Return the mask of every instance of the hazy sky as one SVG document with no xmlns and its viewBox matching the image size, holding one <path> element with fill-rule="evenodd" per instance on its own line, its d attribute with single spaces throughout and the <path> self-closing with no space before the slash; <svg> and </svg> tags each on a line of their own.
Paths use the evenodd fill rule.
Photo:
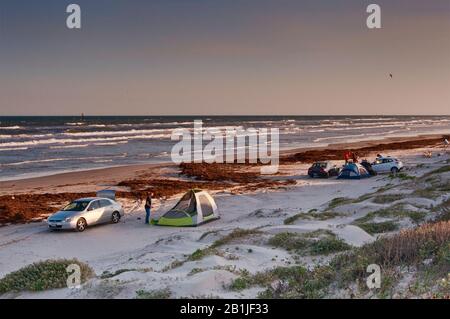
<svg viewBox="0 0 450 319">
<path fill-rule="evenodd" d="M 450 1 L 446 0 L 327 0 L 94 0 L 38 0 L 1 0 L 0 5 L 0 115 L 124 114 L 160 115 L 269 114 L 321 115 L 326 114 L 450 114 Z M 82 30 L 66 29 L 66 5 L 77 2 L 82 8 Z M 378 3 L 382 8 L 382 30 L 369 30 L 366 26 L 366 8 L 369 3 Z"/>
</svg>

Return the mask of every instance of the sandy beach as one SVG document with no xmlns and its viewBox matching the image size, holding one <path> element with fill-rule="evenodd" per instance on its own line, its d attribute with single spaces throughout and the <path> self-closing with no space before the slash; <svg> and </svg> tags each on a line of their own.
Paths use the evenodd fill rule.
<svg viewBox="0 0 450 319">
<path fill-rule="evenodd" d="M 250 285 L 237 289 L 233 285 L 243 276 L 250 276 L 279 267 L 298 265 L 311 269 L 330 261 L 337 252 L 298 254 L 275 243 L 273 238 L 287 234 L 294 236 L 315 236 L 336 239 L 354 249 L 375 242 L 379 237 L 395 234 L 401 230 L 412 229 L 437 217 L 442 212 L 435 207 L 448 207 L 449 155 L 442 148 L 442 136 L 419 137 L 330 146 L 326 148 L 288 151 L 282 155 L 278 175 L 260 177 L 257 165 L 214 165 L 200 164 L 180 166 L 169 164 L 136 165 L 62 174 L 0 183 L 0 203 L 4 225 L 0 230 L 0 278 L 31 263 L 47 259 L 74 258 L 86 263 L 94 270 L 96 276 L 77 290 L 59 289 L 40 292 L 9 293 L 2 296 L 8 298 L 135 298 L 145 294 L 166 294 L 169 298 L 190 297 L 253 298 L 270 289 L 261 285 Z M 69 200 L 109 187 L 118 189 L 118 199 L 127 213 L 119 224 L 91 227 L 83 233 L 69 232 L 49 232 L 44 218 Z M 180 194 L 192 187 L 207 189 L 214 197 L 221 213 L 221 219 L 195 228 L 169 228 L 144 225 L 143 220 L 144 212 L 141 196 L 150 189 L 156 193 L 154 216 L 158 217 L 174 205 Z M 394 178 L 384 175 L 356 181 L 329 179 L 311 179 L 305 174 L 312 160 L 326 159 L 342 165 L 342 153 L 349 148 L 370 160 L 379 152 L 400 158 L 406 165 L 403 177 Z M 370 222 L 388 222 L 396 224 L 391 230 L 378 234 L 368 230 L 367 225 L 359 222 L 383 209 L 388 209 L 394 206 L 420 215 L 420 219 L 404 214 L 375 217 Z M 420 191 L 428 181 L 425 176 L 443 168 L 443 173 L 436 175 L 442 188 L 431 195 Z M 424 296 L 429 298 L 434 293 L 444 293 L 435 284 L 425 293 L 395 290 L 391 296 L 398 297 Z M 328 296 L 348 298 L 355 291 L 334 289 Z M 413 284 L 414 275 L 401 280 L 399 285 Z M 432 150 L 433 157 L 425 158 L 422 152 Z M 202 252 L 201 258 L 193 258 L 196 252 Z M 356 297 L 370 297 L 370 292 Z M 275 279 L 270 285 L 280 285 Z"/>
<path fill-rule="evenodd" d="M 450 299 L 450 4 L 449 0 L 364 2 L 358 1 L 197 1 L 81 1 L 74 3 L 43 1 L 0 1 L 0 35 L 3 43 L 0 83 L 0 299 L 12 304 L 12 314 L 28 307 L 18 307 L 15 299 L 41 299 L 38 306 L 54 313 L 85 310 L 79 299 L 151 299 L 126 308 L 109 306 L 117 312 L 145 306 L 145 312 L 161 308 L 169 317 L 274 317 L 304 309 L 298 299 L 320 300 L 317 305 L 307 301 L 314 315 L 325 309 L 323 299 Z M 341 301 L 332 306 L 335 313 L 341 305 L 347 317 L 350 309 Z M 172 299 L 161 303 L 154 299 Z"/>
</svg>

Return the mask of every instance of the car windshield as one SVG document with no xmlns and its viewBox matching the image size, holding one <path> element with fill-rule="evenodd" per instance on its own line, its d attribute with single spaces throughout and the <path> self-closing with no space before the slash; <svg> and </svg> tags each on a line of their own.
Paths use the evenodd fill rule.
<svg viewBox="0 0 450 319">
<path fill-rule="evenodd" d="M 325 168 L 327 167 L 327 163 L 316 163 L 312 166 L 314 167 L 319 168 Z"/>
<path fill-rule="evenodd" d="M 88 201 L 74 201 L 62 209 L 62 211 L 83 211 L 87 207 L 90 202 Z"/>
</svg>

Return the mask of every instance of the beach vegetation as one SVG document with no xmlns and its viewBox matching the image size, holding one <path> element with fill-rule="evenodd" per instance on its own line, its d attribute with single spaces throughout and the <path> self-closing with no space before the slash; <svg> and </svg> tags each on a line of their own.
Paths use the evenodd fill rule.
<svg viewBox="0 0 450 319">
<path fill-rule="evenodd" d="M 80 279 L 82 284 L 94 276 L 94 271 L 86 264 L 75 259 L 58 259 L 56 260 L 47 260 L 31 264 L 11 273 L 8 274 L 0 280 L 0 294 L 10 292 L 33 291 L 41 291 L 67 287 L 67 280 L 70 274 L 67 270 L 68 265 L 77 264 L 80 267 L 81 275 Z"/>
<path fill-rule="evenodd" d="M 240 290 L 258 286 L 266 289 L 258 295 L 262 298 L 322 298 L 329 295 L 338 289 L 346 289 L 355 283 L 358 291 L 369 293 L 368 287 L 364 284 L 368 275 L 367 266 L 374 263 L 381 267 L 383 275 L 380 289 L 372 292 L 381 298 L 388 298 L 393 296 L 395 286 L 402 277 L 401 268 L 413 266 L 418 270 L 418 278 L 422 283 L 425 279 L 435 283 L 439 280 L 438 293 L 443 296 L 449 296 L 448 286 L 444 282 L 450 271 L 450 222 L 442 222 L 422 225 L 414 229 L 406 230 L 388 237 L 383 237 L 373 242 L 340 254 L 334 257 L 329 264 L 318 266 L 313 269 L 307 269 L 301 266 L 279 267 L 252 275 L 245 273 L 231 283 L 230 288 Z"/>
<path fill-rule="evenodd" d="M 414 223 L 418 224 L 424 221 L 427 214 L 427 212 L 406 210 L 403 208 L 403 204 L 399 205 L 395 205 L 387 208 L 385 208 L 369 213 L 363 217 L 359 218 L 354 221 L 354 224 L 358 224 L 356 225 L 367 223 L 371 221 L 376 217 L 389 218 L 407 218 L 411 219 Z"/>
<path fill-rule="evenodd" d="M 384 221 L 386 222 L 373 223 L 375 222 L 359 223 L 355 223 L 355 225 L 359 227 L 371 235 L 383 233 L 394 231 L 398 229 L 398 224 L 393 221 Z"/>
<path fill-rule="evenodd" d="M 236 240 L 253 235 L 259 234 L 263 233 L 257 229 L 244 229 L 238 228 L 221 238 L 215 241 L 209 246 L 205 248 L 200 248 L 196 250 L 191 254 L 183 261 L 176 260 L 162 270 L 163 272 L 182 266 L 185 262 L 190 261 L 197 261 L 202 259 L 207 256 L 220 253 L 217 248 L 224 245 L 229 244 Z"/>
<path fill-rule="evenodd" d="M 406 196 L 403 194 L 382 194 L 384 195 L 379 195 L 374 197 L 372 201 L 375 203 L 380 204 L 384 204 L 394 202 L 402 199 Z"/>
<path fill-rule="evenodd" d="M 414 176 L 408 175 L 408 174 L 404 172 L 399 172 L 401 173 L 393 174 L 389 174 L 389 178 L 394 179 L 399 179 L 405 181 L 409 180 L 413 180 L 417 178 Z"/>
<path fill-rule="evenodd" d="M 260 230 L 256 229 L 244 229 L 238 228 L 221 238 L 213 242 L 213 244 L 209 247 L 212 248 L 216 248 L 230 243 L 236 240 L 246 237 L 254 235 L 258 235 L 262 233 Z"/>
<path fill-rule="evenodd" d="M 276 235 L 269 239 L 268 244 L 272 246 L 294 251 L 299 254 L 304 255 L 325 255 L 350 249 L 351 247 L 341 239 L 337 238 L 337 236 L 330 232 L 313 232 L 313 234 L 300 234 L 285 232 Z"/>
<path fill-rule="evenodd" d="M 314 211 L 313 212 L 303 213 L 299 213 L 289 217 L 284 220 L 284 225 L 289 225 L 295 223 L 298 219 L 315 220 L 326 220 L 344 216 L 344 214 L 334 212 L 330 211 L 321 212 L 321 213 Z"/>
<path fill-rule="evenodd" d="M 340 206 L 352 203 L 353 201 L 353 199 L 345 197 L 338 197 L 331 200 L 328 205 L 328 210 L 332 210 L 332 209 L 337 207 Z"/>
<path fill-rule="evenodd" d="M 450 172 L 450 165 L 444 165 L 439 168 L 428 173 L 424 174 L 424 176 L 429 176 L 437 174 L 441 174 L 445 173 Z"/>
<path fill-rule="evenodd" d="M 417 189 L 411 194 L 416 197 L 431 199 L 434 199 L 440 196 L 436 187 L 432 186 L 432 187 Z"/>
<path fill-rule="evenodd" d="M 112 278 L 126 272 L 136 271 L 139 272 L 148 272 L 152 270 L 149 268 L 138 269 L 136 268 L 131 268 L 129 269 L 121 269 L 117 270 L 114 272 L 104 271 L 100 276 L 101 279 L 107 279 Z"/>
<path fill-rule="evenodd" d="M 172 292 L 167 288 L 163 289 L 146 291 L 147 290 L 140 290 L 136 291 L 136 299 L 168 299 L 172 296 Z"/>
<path fill-rule="evenodd" d="M 188 274 L 188 276 L 191 276 L 201 272 L 205 271 L 204 269 L 200 268 L 193 268 Z"/>
</svg>

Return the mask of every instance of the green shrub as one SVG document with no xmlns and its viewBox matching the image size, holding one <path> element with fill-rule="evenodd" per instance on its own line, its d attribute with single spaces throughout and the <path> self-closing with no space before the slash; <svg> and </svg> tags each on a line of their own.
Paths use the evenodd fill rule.
<svg viewBox="0 0 450 319">
<path fill-rule="evenodd" d="M 374 234 L 384 233 L 387 232 L 394 231 L 398 229 L 398 225 L 395 222 L 391 221 L 385 221 L 387 222 L 373 223 L 356 223 L 356 225 L 368 233 L 373 235 Z"/>
<path fill-rule="evenodd" d="M 341 239 L 338 239 L 333 233 L 327 232 L 315 232 L 298 235 L 294 233 L 284 232 L 276 235 L 269 239 L 269 245 L 283 248 L 287 250 L 295 250 L 300 253 L 306 255 L 327 255 L 331 253 L 338 252 L 350 249 L 350 246 Z M 313 238 L 317 236 L 318 238 Z"/>
<path fill-rule="evenodd" d="M 166 299 L 170 298 L 172 294 L 170 290 L 167 287 L 166 289 L 154 290 L 150 291 L 140 290 L 136 291 L 136 299 Z"/>
<path fill-rule="evenodd" d="M 208 255 L 209 254 L 209 250 L 207 249 L 198 249 L 192 253 L 189 257 L 188 260 L 194 261 L 199 260 Z"/>
<path fill-rule="evenodd" d="M 343 214 L 329 211 L 324 211 L 326 212 L 319 213 L 317 212 L 299 213 L 293 216 L 289 217 L 284 220 L 284 224 L 286 225 L 293 224 L 296 220 L 300 219 L 304 219 L 311 220 L 309 219 L 321 220 L 325 220 L 332 219 L 338 217 L 343 216 Z"/>
<path fill-rule="evenodd" d="M 305 249 L 308 245 L 309 241 L 305 239 L 294 233 L 284 232 L 277 234 L 269 239 L 268 244 L 272 246 L 283 248 L 287 250 L 298 250 Z"/>
<path fill-rule="evenodd" d="M 52 289 L 67 287 L 67 279 L 70 274 L 66 270 L 69 265 L 74 264 L 80 265 L 81 273 L 81 283 L 85 282 L 94 275 L 93 270 L 86 264 L 81 262 L 76 259 L 66 260 L 68 259 L 59 259 L 57 260 L 48 260 L 35 263 L 24 267 L 17 271 L 10 273 L 0 280 L 0 294 L 8 292 L 33 291 L 42 291 Z"/>
<path fill-rule="evenodd" d="M 239 239 L 252 235 L 256 235 L 261 233 L 262 232 L 257 229 L 245 229 L 237 228 L 222 238 L 215 241 L 210 247 L 211 248 L 216 248 L 220 246 L 228 244 L 233 241 L 237 239 Z"/>
<path fill-rule="evenodd" d="M 373 202 L 379 204 L 383 204 L 393 202 L 404 198 L 404 195 L 402 194 L 386 194 L 382 195 L 379 195 L 373 198 Z"/>
<path fill-rule="evenodd" d="M 400 173 L 395 174 L 391 174 L 390 173 L 389 178 L 394 179 L 396 178 L 402 180 L 413 180 L 417 177 L 413 176 L 411 176 L 404 172 L 400 172 Z"/>
<path fill-rule="evenodd" d="M 249 285 L 249 279 L 245 277 L 239 277 L 232 281 L 232 282 L 230 285 L 230 289 L 237 291 L 240 291 L 246 289 Z"/>
<path fill-rule="evenodd" d="M 395 205 L 390 207 L 382 209 L 369 213 L 365 216 L 358 219 L 353 223 L 357 224 L 366 223 L 371 221 L 374 217 L 393 218 L 409 218 L 417 224 L 423 221 L 428 213 L 425 212 L 404 210 L 403 205 Z"/>
<path fill-rule="evenodd" d="M 353 200 L 349 198 L 345 197 L 338 197 L 333 199 L 329 202 L 328 209 L 332 209 L 338 206 L 339 206 L 351 203 L 353 202 Z"/>
<path fill-rule="evenodd" d="M 259 294 L 259 298 L 321 298 L 326 297 L 328 292 L 337 288 L 348 288 L 350 284 L 359 283 L 359 289 L 366 291 L 365 281 L 368 275 L 367 266 L 371 264 L 379 264 L 384 275 L 382 281 L 381 289 L 377 293 L 377 297 L 392 297 L 393 289 L 401 277 L 398 269 L 405 266 L 415 266 L 419 271 L 418 275 L 422 276 L 431 269 L 431 278 L 435 280 L 447 275 L 450 271 L 450 222 L 443 222 L 423 225 L 413 229 L 405 230 L 397 234 L 379 239 L 373 242 L 334 257 L 328 265 L 319 266 L 310 270 L 301 266 L 285 267 L 280 267 L 253 275 L 243 272 L 242 277 L 235 279 L 233 288 L 257 286 L 265 287 L 267 289 Z M 432 259 L 432 264 L 425 267 L 423 261 Z"/>
<path fill-rule="evenodd" d="M 331 253 L 339 252 L 347 250 L 351 248 L 351 246 L 341 239 L 330 237 L 332 238 L 322 238 L 316 241 L 312 242 L 310 246 L 310 250 L 312 255 L 327 255 Z"/>
</svg>

